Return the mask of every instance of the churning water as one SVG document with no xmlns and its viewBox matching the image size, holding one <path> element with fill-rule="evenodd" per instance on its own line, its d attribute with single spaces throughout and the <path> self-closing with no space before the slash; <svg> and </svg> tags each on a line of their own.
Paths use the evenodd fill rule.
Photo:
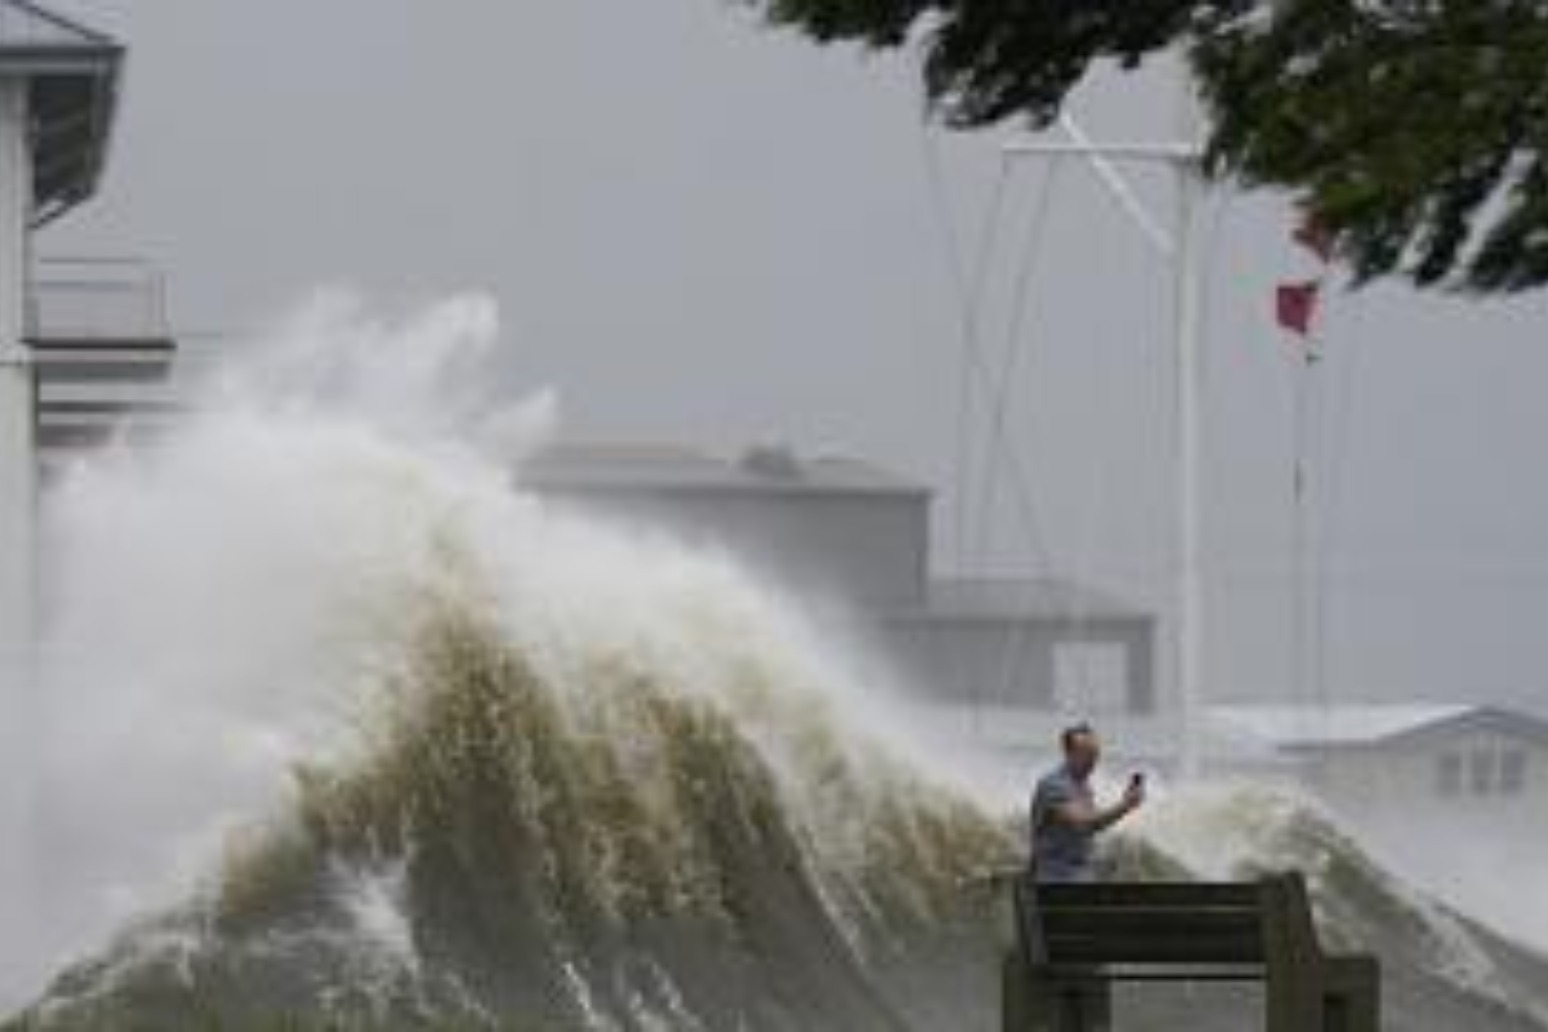
<svg viewBox="0 0 1548 1032">
<path fill-rule="evenodd" d="M 520 489 L 520 457 L 542 439 L 552 407 L 543 398 L 508 409 L 480 386 L 496 323 L 486 301 L 459 298 L 397 322 L 374 321 L 346 298 L 327 297 L 209 385 L 210 405 L 156 449 L 105 454 L 72 471 L 50 496 L 51 627 L 39 684 L 25 697 L 26 745 L 1 761 L 32 802 L 6 815 L 6 848 L 20 858 L 3 891 L 3 972 L 19 1029 L 433 1028 L 750 1030 L 994 1029 L 998 989 L 990 905 L 973 877 L 1015 857 L 1011 823 L 876 732 L 852 666 L 785 601 L 722 558 L 555 511 Z M 1310 870 L 1323 917 L 1336 941 L 1383 952 L 1394 1028 L 1548 1028 L 1548 964 L 1400 887 L 1313 809 L 1286 796 L 1245 789 L 1177 797 L 1114 851 L 1121 870 L 1241 874 L 1290 864 Z"/>
</svg>

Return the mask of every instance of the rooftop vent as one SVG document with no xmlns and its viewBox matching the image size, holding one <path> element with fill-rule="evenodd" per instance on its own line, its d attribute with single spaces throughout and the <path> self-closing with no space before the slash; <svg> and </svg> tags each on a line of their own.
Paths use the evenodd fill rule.
<svg viewBox="0 0 1548 1032">
<path fill-rule="evenodd" d="M 803 471 L 800 461 L 789 446 L 781 444 L 756 445 L 748 449 L 741 458 L 740 465 L 746 471 L 759 477 L 782 480 L 799 480 L 803 478 Z"/>
</svg>

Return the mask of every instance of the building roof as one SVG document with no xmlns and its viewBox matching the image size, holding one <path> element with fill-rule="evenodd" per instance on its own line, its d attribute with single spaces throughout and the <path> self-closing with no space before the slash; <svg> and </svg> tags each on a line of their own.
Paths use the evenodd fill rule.
<svg viewBox="0 0 1548 1032">
<path fill-rule="evenodd" d="M 0 0 L 0 71 L 26 77 L 30 85 L 29 110 L 33 126 L 34 223 L 42 224 L 93 194 L 100 179 L 117 102 L 118 82 L 124 51 L 113 39 L 24 0 Z"/>
<path fill-rule="evenodd" d="M 1259 704 L 1220 705 L 1209 707 L 1209 720 L 1223 732 L 1244 736 L 1286 751 L 1305 751 L 1392 746 L 1451 731 L 1484 726 L 1548 740 L 1548 722 L 1532 714 L 1483 705 L 1420 702 L 1339 704 L 1325 707 Z"/>
<path fill-rule="evenodd" d="M 0 48 L 61 48 L 86 44 L 111 42 L 105 36 L 25 0 L 4 0 L 0 5 Z"/>
<path fill-rule="evenodd" d="M 759 446 L 732 457 L 680 446 L 660 445 L 561 443 L 545 449 L 522 465 L 520 480 L 539 489 L 596 493 L 663 493 L 744 492 L 758 494 L 881 494 L 911 496 L 928 496 L 927 488 L 864 460 L 834 455 L 801 456 L 785 446 Z"/>
<path fill-rule="evenodd" d="M 1070 622 L 1123 620 L 1128 621 L 1152 620 L 1154 616 L 1135 604 L 1097 588 L 1057 578 L 936 578 L 931 582 L 925 607 L 916 612 L 896 614 L 896 618 L 906 620 L 911 618 L 966 622 L 995 622 L 1033 620 Z"/>
</svg>

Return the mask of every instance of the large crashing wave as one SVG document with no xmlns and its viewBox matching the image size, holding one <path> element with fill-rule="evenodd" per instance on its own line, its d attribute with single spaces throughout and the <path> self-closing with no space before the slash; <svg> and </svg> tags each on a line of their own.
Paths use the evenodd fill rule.
<svg viewBox="0 0 1548 1032">
<path fill-rule="evenodd" d="M 550 684 L 479 615 L 435 608 L 414 641 L 412 662 L 392 679 L 365 750 L 337 768 L 299 768 L 292 810 L 234 846 L 214 883 L 193 902 L 129 928 L 106 951 L 63 974 L 19 1029 L 223 1028 L 800 1029 L 995 1029 L 996 949 L 988 900 L 971 880 L 1008 851 L 1002 827 L 976 806 L 928 784 L 811 716 L 686 695 L 626 666 L 602 665 L 583 697 Z M 1168 800 L 1139 832 L 1117 840 L 1105 858 L 1117 877 L 1247 877 L 1292 866 L 1309 872 L 1325 938 L 1336 948 L 1374 950 L 1383 956 L 1388 1029 L 1544 1029 L 1543 962 L 1410 892 L 1370 864 L 1358 848 L 1306 805 L 1287 795 L 1243 788 Z M 1192 993 L 1135 995 L 1125 1001 L 1133 1029 L 1238 1029 L 1252 1022 L 1252 1000 Z"/>
<path fill-rule="evenodd" d="M 551 511 L 507 482 L 508 445 L 530 442 L 530 412 L 503 413 L 447 375 L 492 338 L 483 307 L 463 301 L 398 327 L 363 326 L 354 311 L 328 307 L 154 455 L 105 457 L 63 487 L 53 514 L 66 565 L 49 690 L 59 739 L 43 741 L 42 827 L 38 878 L 42 932 L 49 914 L 127 892 L 142 913 L 86 959 L 70 965 L 14 1024 L 27 1029 L 455 1028 L 673 1030 L 967 1030 L 997 1028 L 997 968 L 991 902 L 974 879 L 1015 854 L 1009 823 L 883 743 L 851 670 L 795 612 L 722 559 Z M 1240 874 L 1294 864 L 1312 869 L 1324 918 L 1339 942 L 1383 953 L 1397 1029 L 1540 1028 L 1542 963 L 1402 890 L 1316 814 L 1283 797 L 1244 791 L 1171 800 L 1112 853 L 1128 874 Z M 175 904 L 145 876 L 175 852 L 202 874 Z M 1221 1007 L 1198 1019 L 1191 1028 L 1236 1027 L 1242 1015 Z M 1178 1028 L 1159 1003 L 1135 1027 Z M 104 935 L 84 919 L 76 944 Z"/>
<path fill-rule="evenodd" d="M 220 403 L 151 455 L 109 455 L 73 475 L 52 506 L 64 589 L 47 698 L 63 736 L 45 754 L 44 810 L 70 835 L 38 845 L 41 893 L 65 912 L 100 894 L 120 898 L 173 853 L 168 844 L 228 841 L 218 876 L 204 876 L 194 902 L 134 926 L 111 951 L 60 979 L 33 1018 L 46 1022 L 173 1025 L 212 1013 L 228 1023 L 289 1013 L 435 1022 L 493 1016 L 543 1027 L 678 1027 L 691 1018 L 711 1028 L 894 1028 L 896 1000 L 859 972 L 863 964 L 920 970 L 896 990 L 917 997 L 949 963 L 913 963 L 920 950 L 949 958 L 961 882 L 1007 856 L 1008 839 L 984 814 L 853 734 L 860 702 L 850 676 L 793 610 L 721 558 L 553 511 L 511 485 L 512 450 L 530 447 L 533 416 L 483 404 L 456 373 L 492 338 L 481 306 L 462 301 L 398 327 L 361 327 L 359 312 L 329 304 L 223 390 Z M 71 846 L 73 873 L 53 870 L 48 854 Z"/>
<path fill-rule="evenodd" d="M 1003 835 L 976 810 L 911 778 L 878 756 L 864 759 L 805 714 L 770 717 L 682 693 L 652 671 L 600 657 L 582 692 L 553 685 L 475 613 L 439 612 L 418 633 L 410 666 L 395 678 L 368 751 L 340 769 L 301 767 L 294 812 L 233 851 L 207 899 L 134 930 L 106 957 L 61 979 L 37 1014 L 42 1024 L 179 1027 L 218 1014 L 223 1028 L 261 1026 L 284 1014 L 404 1027 L 462 1022 L 524 1028 L 899 1029 L 903 1012 L 964 994 L 923 992 L 914 979 L 961 981 L 982 923 L 963 907 L 967 877 L 1004 856 Z M 764 694 L 753 667 L 735 672 L 729 693 Z"/>
</svg>

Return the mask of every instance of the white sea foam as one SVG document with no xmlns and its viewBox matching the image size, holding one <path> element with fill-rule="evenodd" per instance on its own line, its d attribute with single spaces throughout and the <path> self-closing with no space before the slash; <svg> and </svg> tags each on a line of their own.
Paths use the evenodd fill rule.
<svg viewBox="0 0 1548 1032">
<path fill-rule="evenodd" d="M 1193 787 L 1169 795 L 1165 805 L 1148 808 L 1132 829 L 1200 877 L 1212 879 L 1251 877 L 1265 871 L 1296 870 L 1306 875 L 1314 893 L 1322 891 L 1331 903 L 1351 904 L 1336 895 L 1349 887 L 1326 885 L 1333 865 L 1355 865 L 1369 881 L 1369 890 L 1380 895 L 1383 912 L 1389 903 L 1413 915 L 1428 941 L 1422 945 L 1422 962 L 1443 981 L 1510 1007 L 1518 1004 L 1488 950 L 1459 919 L 1430 896 L 1377 865 L 1354 838 L 1338 828 L 1335 818 L 1313 798 L 1284 787 L 1270 788 L 1248 783 L 1223 783 L 1209 788 Z"/>
<path fill-rule="evenodd" d="M 483 521 L 495 524 L 520 505 L 507 488 L 510 464 L 541 440 L 553 406 L 543 393 L 512 406 L 492 391 L 479 365 L 497 342 L 492 304 L 480 297 L 456 298 L 394 322 L 372 319 L 343 294 L 324 296 L 217 371 L 202 398 L 210 403 L 161 448 L 103 452 L 76 466 L 45 500 L 48 575 L 46 638 L 27 763 L 0 757 L 0 776 L 31 783 L 35 805 L 2 835 L 11 850 L 21 846 L 25 874 L 0 888 L 6 920 L 0 927 L 0 999 L 12 1002 L 64 954 L 99 939 L 128 916 L 185 894 L 196 873 L 211 871 L 228 829 L 265 811 L 285 790 L 293 762 L 347 747 L 361 692 L 393 658 L 390 648 L 402 594 L 441 566 L 443 547 L 480 506 L 498 510 Z"/>
<path fill-rule="evenodd" d="M 359 945 L 358 954 L 377 980 L 417 979 L 422 968 L 407 907 L 407 857 L 400 857 L 365 867 L 356 866 L 335 871 L 336 893 Z"/>
<path fill-rule="evenodd" d="M 361 721 L 430 597 L 454 597 L 493 620 L 547 684 L 583 686 L 597 669 L 636 670 L 731 712 L 820 832 L 813 836 L 837 868 L 854 852 L 845 837 L 857 814 L 834 812 L 806 774 L 850 749 L 855 672 L 815 635 L 796 610 L 721 556 L 696 553 L 651 534 L 598 524 L 546 506 L 512 483 L 521 459 L 545 438 L 555 407 L 544 392 L 513 404 L 492 389 L 484 364 L 498 341 L 493 308 L 484 298 L 457 298 L 396 320 L 382 320 L 337 293 L 323 297 L 214 373 L 201 408 L 163 446 L 104 452 L 74 468 L 46 501 L 50 583 L 44 670 L 28 769 L 0 773 L 35 780 L 36 819 L 26 827 L 2 829 L 6 843 L 22 843 L 29 874 L 6 887 L 0 945 L 12 959 L 0 972 L 0 1001 L 18 1002 L 66 954 L 99 942 L 128 917 L 174 901 L 215 867 L 229 831 L 279 807 L 298 760 L 342 759 L 364 743 Z M 369 940 L 407 950 L 381 882 L 356 885 L 360 930 Z M 568 718 L 584 726 L 598 700 L 576 699 Z M 883 778 L 883 767 L 855 763 L 865 777 Z"/>
</svg>

